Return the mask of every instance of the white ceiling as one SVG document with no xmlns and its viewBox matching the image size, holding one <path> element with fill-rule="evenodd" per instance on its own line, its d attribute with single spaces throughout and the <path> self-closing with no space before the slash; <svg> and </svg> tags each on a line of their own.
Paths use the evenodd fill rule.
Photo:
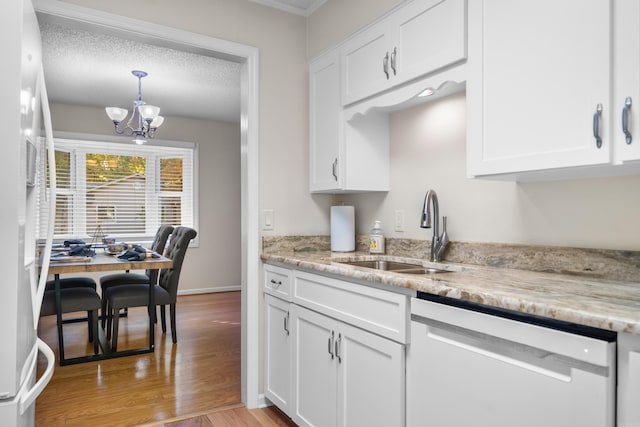
<svg viewBox="0 0 640 427">
<path fill-rule="evenodd" d="M 231 58 L 220 59 L 201 52 L 188 52 L 184 46 L 172 46 L 152 44 L 153 40 L 137 39 L 131 34 L 116 33 L 112 30 L 45 15 L 38 14 L 43 44 L 43 60 L 48 94 L 51 102 L 56 102 L 97 107 L 113 106 L 130 109 L 137 94 L 137 78 L 131 74 L 132 69 L 146 71 L 149 75 L 142 79 L 142 94 L 144 102 L 161 107 L 162 116 L 176 116 L 221 121 L 240 122 L 240 65 Z M 308 16 L 327 0 L 250 0 L 291 13 Z"/>
</svg>

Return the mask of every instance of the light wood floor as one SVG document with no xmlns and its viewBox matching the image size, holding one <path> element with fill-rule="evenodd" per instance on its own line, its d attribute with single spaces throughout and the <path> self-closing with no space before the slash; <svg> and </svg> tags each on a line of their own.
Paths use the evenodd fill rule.
<svg viewBox="0 0 640 427">
<path fill-rule="evenodd" d="M 156 328 L 156 349 L 155 353 L 61 367 L 56 366 L 52 380 L 36 402 L 36 427 L 163 426 L 167 427 L 224 426 L 296 426 L 277 409 L 269 408 L 248 411 L 240 402 L 240 292 L 179 296 L 177 308 L 178 343 L 173 345 L 169 331 L 163 336 L 159 323 Z M 119 344 L 119 349 L 143 347 L 145 343 L 148 323 L 145 309 L 133 309 L 128 318 L 121 318 Z M 67 357 L 89 353 L 92 349 L 87 343 L 87 330 L 86 323 L 64 325 L 65 353 Z M 54 315 L 41 319 L 39 335 L 58 354 L 57 335 Z M 40 359 L 39 368 L 44 368 Z"/>
</svg>

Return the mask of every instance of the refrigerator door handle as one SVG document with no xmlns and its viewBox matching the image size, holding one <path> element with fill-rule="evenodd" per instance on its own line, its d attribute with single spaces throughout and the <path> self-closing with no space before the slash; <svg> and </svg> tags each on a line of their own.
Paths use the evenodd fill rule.
<svg viewBox="0 0 640 427">
<path fill-rule="evenodd" d="M 47 360 L 47 366 L 43 374 L 27 392 L 23 393 L 19 403 L 20 414 L 24 414 L 27 409 L 33 404 L 36 399 L 48 384 L 52 377 L 55 365 L 55 355 L 51 348 L 44 342 L 41 339 L 37 338 L 37 350 L 43 353 Z M 30 370 L 31 369 L 35 370 L 35 365 L 37 361 L 37 354 L 32 358 Z"/>
</svg>

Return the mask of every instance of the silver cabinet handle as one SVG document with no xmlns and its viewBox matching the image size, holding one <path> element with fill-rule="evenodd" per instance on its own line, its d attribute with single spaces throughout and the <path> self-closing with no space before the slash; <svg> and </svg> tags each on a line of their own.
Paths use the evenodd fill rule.
<svg viewBox="0 0 640 427">
<path fill-rule="evenodd" d="M 341 335 L 339 332 L 338 338 L 335 343 L 335 354 L 338 360 L 338 363 L 341 363 L 340 349 L 341 339 Z"/>
<path fill-rule="evenodd" d="M 332 165 L 332 174 L 336 182 L 338 181 L 337 168 L 338 162 L 338 158 L 335 158 L 335 159 Z"/>
<path fill-rule="evenodd" d="M 282 285 L 282 282 L 280 281 L 276 281 L 275 279 L 271 279 L 270 282 L 275 287 L 277 288 L 278 287 Z"/>
<path fill-rule="evenodd" d="M 394 47 L 393 51 L 391 55 L 391 68 L 393 71 L 394 77 L 397 73 L 396 66 L 397 48 L 398 47 Z"/>
<path fill-rule="evenodd" d="M 602 115 L 602 110 L 603 108 L 600 102 L 597 106 L 596 111 L 593 116 L 593 135 L 596 141 L 597 148 L 601 148 L 602 144 L 602 139 L 600 135 L 600 123 Z"/>
<path fill-rule="evenodd" d="M 383 59 L 383 70 L 386 76 L 387 81 L 388 80 L 390 76 L 389 75 L 389 52 L 386 52 L 386 53 Z"/>
<path fill-rule="evenodd" d="M 289 313 L 287 310 L 287 314 L 288 315 L 284 316 L 284 330 L 289 336 Z"/>
<path fill-rule="evenodd" d="M 631 145 L 632 141 L 632 135 L 629 129 L 629 116 L 632 104 L 632 100 L 630 96 L 625 99 L 625 104 L 622 113 L 622 130 L 625 136 L 626 143 Z"/>
<path fill-rule="evenodd" d="M 334 330 L 333 332 L 332 330 L 331 335 L 328 339 L 328 352 L 331 356 L 332 361 L 334 358 L 333 348 L 334 340 Z"/>
</svg>

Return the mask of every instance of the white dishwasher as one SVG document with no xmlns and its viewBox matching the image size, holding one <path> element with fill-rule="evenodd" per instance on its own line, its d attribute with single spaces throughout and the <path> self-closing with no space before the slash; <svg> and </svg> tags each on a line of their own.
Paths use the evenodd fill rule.
<svg viewBox="0 0 640 427">
<path fill-rule="evenodd" d="M 444 427 L 613 427 L 615 422 L 615 381 L 616 333 L 500 310 L 448 298 L 431 296 L 419 292 L 419 298 L 412 298 L 411 343 L 407 351 L 407 427 Z"/>
</svg>

